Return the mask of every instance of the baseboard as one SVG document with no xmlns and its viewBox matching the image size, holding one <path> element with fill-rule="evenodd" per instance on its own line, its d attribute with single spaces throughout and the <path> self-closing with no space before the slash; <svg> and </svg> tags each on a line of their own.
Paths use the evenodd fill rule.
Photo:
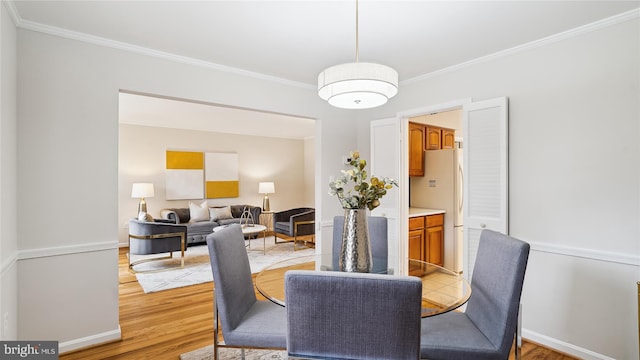
<svg viewBox="0 0 640 360">
<path fill-rule="evenodd" d="M 614 360 L 616 359 L 574 345 L 525 329 L 523 329 L 522 334 L 523 339 L 526 339 L 552 349 L 584 360 Z"/>
<path fill-rule="evenodd" d="M 116 330 L 106 332 L 82 338 L 60 343 L 59 346 L 59 350 L 60 354 L 83 349 L 111 342 L 118 341 L 122 339 L 121 329 L 119 325 Z"/>
</svg>

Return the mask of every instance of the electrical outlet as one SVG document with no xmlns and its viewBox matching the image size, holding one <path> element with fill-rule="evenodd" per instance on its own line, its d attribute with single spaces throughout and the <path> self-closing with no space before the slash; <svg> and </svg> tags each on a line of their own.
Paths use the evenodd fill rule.
<svg viewBox="0 0 640 360">
<path fill-rule="evenodd" d="M 428 186 L 431 187 L 436 187 L 436 180 L 432 179 L 431 178 L 428 182 Z"/>
<path fill-rule="evenodd" d="M 129 223 L 130 222 L 126 221 L 124 223 L 124 228 L 127 229 L 129 228 Z"/>
</svg>

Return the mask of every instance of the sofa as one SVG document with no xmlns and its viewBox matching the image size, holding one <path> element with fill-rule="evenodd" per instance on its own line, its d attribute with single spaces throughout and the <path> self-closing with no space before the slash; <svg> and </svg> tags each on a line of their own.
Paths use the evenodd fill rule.
<svg viewBox="0 0 640 360">
<path fill-rule="evenodd" d="M 247 219 L 246 215 L 241 219 L 243 212 L 247 209 L 254 224 L 258 224 L 260 219 L 261 208 L 256 206 L 248 205 L 212 206 L 207 206 L 206 201 L 199 205 L 190 202 L 189 208 L 170 208 L 164 209 L 160 212 L 162 219 L 174 224 L 184 224 L 187 228 L 187 246 L 206 243 L 206 236 L 212 233 L 214 228 L 220 226 L 237 223 L 246 223 Z"/>
</svg>

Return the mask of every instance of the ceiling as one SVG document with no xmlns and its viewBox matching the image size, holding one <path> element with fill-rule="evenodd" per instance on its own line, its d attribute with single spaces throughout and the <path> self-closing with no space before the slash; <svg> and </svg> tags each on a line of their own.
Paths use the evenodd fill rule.
<svg viewBox="0 0 640 360">
<path fill-rule="evenodd" d="M 221 69 L 311 88 L 317 85 L 317 76 L 324 68 L 341 63 L 355 61 L 355 1 L 307 0 L 271 1 L 34 1 L 16 0 L 8 3 L 20 27 L 78 38 L 84 38 L 90 41 L 106 40 L 118 46 L 144 48 L 172 56 L 185 57 Z M 611 17 L 640 7 L 640 1 L 419 1 L 359 0 L 359 61 L 376 62 L 393 67 L 399 72 L 400 92 L 403 84 L 439 71 L 542 39 Z"/>
</svg>

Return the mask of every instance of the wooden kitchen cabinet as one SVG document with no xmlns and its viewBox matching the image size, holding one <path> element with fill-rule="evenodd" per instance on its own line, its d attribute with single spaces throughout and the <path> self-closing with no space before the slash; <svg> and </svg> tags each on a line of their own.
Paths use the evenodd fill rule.
<svg viewBox="0 0 640 360">
<path fill-rule="evenodd" d="M 441 142 L 442 130 L 440 127 L 436 127 L 427 125 L 426 128 L 426 150 L 437 150 L 441 149 Z"/>
<path fill-rule="evenodd" d="M 425 125 L 409 122 L 409 176 L 424 176 L 425 166 L 424 158 L 425 156 L 424 152 L 425 148 Z"/>
<path fill-rule="evenodd" d="M 417 217 L 409 218 L 409 248 L 408 257 L 411 259 L 424 260 L 424 250 L 425 238 L 424 240 L 425 232 L 425 217 L 421 216 Z"/>
<path fill-rule="evenodd" d="M 433 215 L 427 216 L 426 222 L 427 224 L 425 234 L 425 248 L 426 252 L 425 257 L 426 261 L 440 266 L 444 266 L 444 214 L 439 214 L 437 215 Z"/>
<path fill-rule="evenodd" d="M 409 218 L 409 258 L 420 260 L 435 264 L 440 266 L 444 266 L 444 214 L 436 214 L 438 215 L 419 216 Z"/>
<path fill-rule="evenodd" d="M 455 148 L 455 130 L 450 129 L 442 128 L 441 133 L 441 148 L 444 149 L 451 149 Z"/>
</svg>

